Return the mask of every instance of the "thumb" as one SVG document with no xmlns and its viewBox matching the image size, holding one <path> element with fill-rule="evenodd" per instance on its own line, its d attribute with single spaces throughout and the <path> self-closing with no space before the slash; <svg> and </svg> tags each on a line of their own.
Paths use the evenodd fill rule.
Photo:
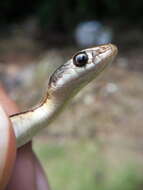
<svg viewBox="0 0 143 190">
<path fill-rule="evenodd" d="M 16 141 L 13 129 L 10 121 L 7 115 L 1 106 L 0 107 L 0 190 L 3 190 L 4 188 L 7 184 L 11 174 L 15 159 L 16 153 Z"/>
</svg>

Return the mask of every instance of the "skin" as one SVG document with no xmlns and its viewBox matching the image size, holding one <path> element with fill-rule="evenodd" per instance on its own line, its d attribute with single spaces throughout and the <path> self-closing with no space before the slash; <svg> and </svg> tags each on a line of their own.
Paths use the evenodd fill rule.
<svg viewBox="0 0 143 190">
<path fill-rule="evenodd" d="M 47 92 L 42 102 L 34 108 L 30 110 L 23 112 L 18 113 L 10 116 L 11 121 L 13 124 L 14 130 L 16 137 L 17 143 L 17 147 L 19 147 L 30 141 L 41 129 L 47 127 L 50 123 L 54 121 L 57 116 L 61 113 L 63 109 L 70 100 L 85 86 L 99 75 L 106 69 L 108 65 L 112 63 L 112 62 L 116 56 L 117 52 L 117 47 L 112 44 L 106 44 L 104 45 L 98 46 L 87 49 L 80 51 L 76 54 L 69 60 L 58 68 L 51 76 L 48 83 L 47 88 Z"/>
<path fill-rule="evenodd" d="M 8 96 L 6 92 L 0 84 L 0 139 L 0 190 L 13 190 L 11 189 L 18 190 L 48 190 L 50 189 L 45 175 L 41 166 L 37 158 L 32 149 L 32 147 L 31 142 L 23 146 L 16 151 L 16 140 L 13 129 L 12 125 L 8 117 L 10 115 L 15 113 L 19 111 L 18 107 L 16 105 Z"/>
</svg>

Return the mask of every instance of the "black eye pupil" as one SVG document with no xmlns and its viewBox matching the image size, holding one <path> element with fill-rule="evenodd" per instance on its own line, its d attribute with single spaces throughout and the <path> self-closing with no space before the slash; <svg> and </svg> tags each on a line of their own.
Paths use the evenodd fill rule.
<svg viewBox="0 0 143 190">
<path fill-rule="evenodd" d="M 85 52 L 81 52 L 83 53 L 80 53 L 76 55 L 75 54 L 74 60 L 74 64 L 79 67 L 85 66 L 87 64 L 88 60 L 88 56 Z"/>
</svg>

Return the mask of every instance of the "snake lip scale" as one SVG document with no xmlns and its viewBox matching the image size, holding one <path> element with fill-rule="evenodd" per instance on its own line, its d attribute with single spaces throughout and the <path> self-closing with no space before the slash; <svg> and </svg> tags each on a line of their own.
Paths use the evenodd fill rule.
<svg viewBox="0 0 143 190">
<path fill-rule="evenodd" d="M 16 136 L 17 148 L 23 145 L 32 139 L 32 137 L 36 135 L 41 129 L 48 126 L 61 112 L 67 103 L 85 86 L 91 81 L 97 77 L 115 58 L 118 50 L 116 46 L 112 44 L 106 44 L 104 45 L 97 46 L 80 51 L 74 55 L 71 59 L 64 64 L 59 67 L 51 76 L 47 88 L 47 92 L 42 102 L 34 108 L 30 110 L 24 112 L 20 112 L 16 114 L 10 116 L 10 119 L 13 125 L 14 131 Z"/>
</svg>

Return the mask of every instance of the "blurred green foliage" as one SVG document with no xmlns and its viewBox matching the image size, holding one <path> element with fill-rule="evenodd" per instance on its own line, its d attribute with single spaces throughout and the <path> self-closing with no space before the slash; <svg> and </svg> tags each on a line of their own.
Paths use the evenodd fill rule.
<svg viewBox="0 0 143 190">
<path fill-rule="evenodd" d="M 59 0 L 61 1 L 53 0 L 35 0 L 34 3 L 29 1 L 23 1 L 19 2 L 18 0 L 6 0 L 0 2 L 0 24 L 4 24 L 16 22 L 24 19 L 29 16 L 36 16 L 44 28 L 52 29 L 56 29 L 69 32 L 76 24 L 83 20 L 96 19 L 117 19 L 121 21 L 133 22 L 133 21 L 137 22 L 143 20 L 143 16 L 142 12 L 143 6 L 143 1 L 141 0 L 132 1 L 126 0 L 128 1 L 118 0 Z"/>
<path fill-rule="evenodd" d="M 52 188 L 52 189 L 59 190 L 65 189 L 72 190 L 116 190 L 142 190 L 143 186 L 143 178 L 140 170 L 136 163 L 132 162 L 128 163 L 124 162 L 120 162 L 120 166 L 115 168 L 115 165 L 109 162 L 104 154 L 100 152 L 100 146 L 97 142 L 87 141 L 81 141 L 66 143 L 67 144 L 61 143 L 43 143 L 42 141 L 35 144 L 35 150 L 39 158 L 43 164 L 45 170 L 49 179 L 49 182 Z"/>
</svg>

